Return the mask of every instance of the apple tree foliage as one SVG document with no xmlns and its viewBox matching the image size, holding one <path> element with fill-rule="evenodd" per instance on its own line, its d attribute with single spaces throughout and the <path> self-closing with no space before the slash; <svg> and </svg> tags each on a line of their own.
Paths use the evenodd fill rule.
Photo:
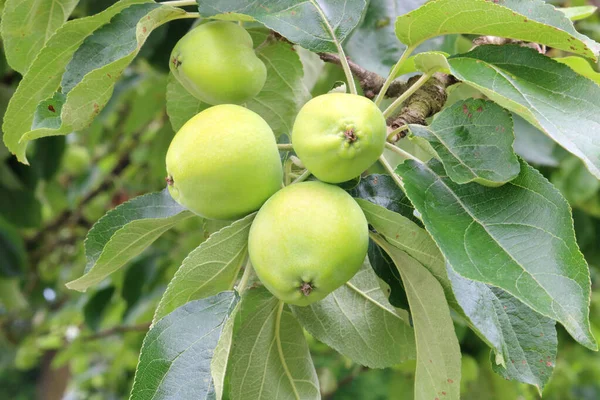
<svg viewBox="0 0 600 400">
<path fill-rule="evenodd" d="M 134 351 L 135 376 L 129 376 L 130 399 L 317 399 L 328 396 L 328 377 L 310 355 L 316 340 L 363 369 L 410 369 L 411 381 L 396 390 L 416 399 L 458 399 L 472 378 L 465 334 L 489 347 L 489 357 L 477 361 L 504 380 L 522 382 L 542 393 L 557 366 L 558 336 L 596 352 L 599 324 L 589 313 L 594 301 L 589 263 L 596 266 L 600 207 L 600 76 L 592 66 L 600 54 L 600 45 L 574 27 L 596 18 L 594 6 L 558 8 L 541 0 L 282 0 L 114 1 L 104 7 L 71 0 L 5 0 L 0 28 L 7 69 L 22 76 L 15 89 L 4 84 L 1 102 L 5 104 L 0 172 L 0 299 L 6 311 L 27 309 L 27 297 L 40 283 L 21 284 L 35 271 L 39 279 L 67 284 L 58 292 L 80 291 L 83 316 L 73 324 L 98 332 L 108 321 L 148 322 L 138 361 Z M 323 300 L 306 307 L 288 306 L 271 295 L 254 275 L 248 261 L 248 234 L 255 214 L 230 222 L 203 220 L 175 202 L 163 188 L 164 154 L 173 135 L 189 118 L 209 107 L 188 93 L 168 71 L 168 55 L 175 41 L 194 24 L 216 19 L 239 22 L 252 35 L 257 55 L 267 67 L 267 82 L 259 94 L 242 105 L 264 117 L 277 136 L 287 185 L 301 173 L 289 139 L 297 112 L 313 96 L 333 90 L 364 94 L 384 110 L 391 136 L 381 160 L 355 180 L 340 185 L 356 198 L 369 223 L 371 242 L 363 267 L 354 277 Z M 80 229 L 92 224 L 78 257 L 80 267 L 56 275 L 48 272 L 63 259 L 41 260 L 48 248 L 64 246 L 59 228 L 68 223 Z M 17 359 L 23 364 L 47 351 L 85 345 L 46 321 L 31 328 L 45 331 L 20 348 Z M 135 192 L 100 202 L 88 215 L 72 211 L 73 205 L 94 206 L 95 196 L 112 185 L 117 176 L 122 187 L 134 181 Z M 66 364 L 70 353 L 64 350 L 55 365 Z M 494 398 L 491 383 L 479 398 Z M 62 183 L 54 179 L 59 169 L 64 174 Z M 109 306 L 118 296 L 119 308 Z"/>
</svg>

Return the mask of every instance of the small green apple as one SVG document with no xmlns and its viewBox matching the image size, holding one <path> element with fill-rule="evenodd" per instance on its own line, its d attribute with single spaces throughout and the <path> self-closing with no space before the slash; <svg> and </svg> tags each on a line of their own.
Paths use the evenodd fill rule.
<svg viewBox="0 0 600 400">
<path fill-rule="evenodd" d="M 267 74 L 265 65 L 254 53 L 252 37 L 240 26 L 232 22 L 220 21 L 214 21 L 199 26 L 188 33 L 177 43 L 172 52 L 170 60 L 170 69 L 178 81 L 193 95 L 200 100 L 212 105 L 231 103 L 240 104 L 249 100 L 258 94 L 262 89 L 265 83 Z"/>
<path fill-rule="evenodd" d="M 305 306 L 322 299 L 346 282 L 359 270 L 367 254 L 368 242 L 368 224 L 361 209 L 351 196 L 339 187 L 316 181 L 311 181 L 288 186 L 278 192 L 266 202 L 257 215 L 251 227 L 249 238 L 249 252 L 251 261 L 260 280 L 275 296 L 289 304 Z"/>
<path fill-rule="evenodd" d="M 257 114 L 243 107 L 235 105 L 220 105 L 206 109 L 188 121 L 174 137 L 167 152 L 166 161 L 168 187 L 172 197 L 178 202 L 192 211 L 208 219 L 230 220 L 242 217 L 258 209 L 273 194 L 281 187 L 283 173 L 279 154 L 274 134 L 268 124 Z"/>
<path fill-rule="evenodd" d="M 375 163 L 384 150 L 387 133 L 386 121 L 378 107 L 370 100 L 361 96 L 342 93 L 330 93 L 316 97 L 308 102 L 300 111 L 293 126 L 292 139 L 293 146 L 298 156 L 310 172 L 322 181 L 332 183 L 341 183 L 355 178 Z"/>
<path fill-rule="evenodd" d="M 63 156 L 62 165 L 66 172 L 72 175 L 77 176 L 81 175 L 89 169 L 92 161 L 90 153 L 86 148 L 80 145 L 72 144 L 74 145 L 68 145 Z"/>
</svg>

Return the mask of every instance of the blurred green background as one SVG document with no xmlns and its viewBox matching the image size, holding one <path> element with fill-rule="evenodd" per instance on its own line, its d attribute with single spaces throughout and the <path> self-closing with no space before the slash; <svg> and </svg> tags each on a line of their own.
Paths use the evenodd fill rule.
<svg viewBox="0 0 600 400">
<path fill-rule="evenodd" d="M 0 143 L 0 397 L 14 399 L 123 399 L 129 394 L 142 341 L 161 294 L 186 255 L 222 225 L 218 222 L 189 219 L 168 232 L 132 263 L 86 293 L 66 290 L 65 283 L 81 275 L 85 266 L 83 244 L 87 230 L 107 211 L 137 195 L 160 190 L 165 186 L 164 157 L 174 133 L 166 116 L 165 99 L 169 54 L 175 43 L 191 27 L 192 21 L 176 21 L 155 31 L 136 60 L 120 81 L 110 102 L 88 129 L 68 135 L 37 140 L 29 148 L 30 166 L 22 165 Z M 593 284 L 592 319 L 596 337 L 600 337 L 600 183 L 586 171 L 582 164 L 522 121 L 518 121 L 517 151 L 526 159 L 537 166 L 563 193 L 572 205 L 578 241 L 591 267 Z M 317 368 L 324 399 L 412 399 L 414 364 L 409 362 L 388 370 L 370 370 L 355 364 L 324 345 L 309 337 L 313 359 Z M 539 399 L 536 388 L 506 381 L 491 371 L 489 349 L 463 325 L 455 325 L 463 352 L 461 389 L 464 399 Z M 543 398 L 561 400 L 600 399 L 600 357 L 577 344 L 559 327 L 559 352 L 555 371 Z M 21 77 L 10 69 L 2 55 L 0 59 L 0 114 L 4 110 Z M 344 77 L 337 66 L 325 65 L 318 77 L 307 82 L 314 95 L 326 92 Z M 82 0 L 71 18 L 95 14 L 115 2 L 111 0 Z M 468 50 L 471 38 L 453 36 L 434 45 L 451 53 Z M 577 23 L 578 30 L 600 41 L 600 20 L 597 15 Z M 458 89 L 451 93 L 451 100 L 477 94 Z M 560 5 L 584 5 L 586 1 L 571 1 Z"/>
</svg>

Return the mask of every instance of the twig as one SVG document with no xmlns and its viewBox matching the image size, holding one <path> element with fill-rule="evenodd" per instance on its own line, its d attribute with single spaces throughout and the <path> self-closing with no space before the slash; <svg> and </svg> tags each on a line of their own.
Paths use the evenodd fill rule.
<svg viewBox="0 0 600 400">
<path fill-rule="evenodd" d="M 431 78 L 424 85 L 405 101 L 404 106 L 397 116 L 388 119 L 388 126 L 395 130 L 405 125 L 414 124 L 426 125 L 426 119 L 440 111 L 446 102 L 448 96 L 446 89 L 457 81 L 454 77 L 441 73 L 437 73 Z M 405 131 L 400 131 L 397 135 L 388 141 L 395 142 L 405 136 Z"/>
<path fill-rule="evenodd" d="M 86 341 L 90 341 L 104 338 L 110 336 L 123 333 L 132 332 L 146 332 L 150 328 L 151 322 L 141 324 L 129 326 L 118 326 L 87 336 L 81 338 L 81 340 Z"/>
<path fill-rule="evenodd" d="M 379 75 L 365 69 L 348 59 L 348 63 L 352 72 L 358 79 L 361 87 L 366 97 L 373 99 L 380 91 L 385 82 L 385 79 Z M 410 80 L 406 82 L 398 81 L 392 82 L 386 94 L 387 97 L 397 97 L 406 91 L 412 84 L 415 80 Z M 338 55 L 330 53 L 319 53 L 320 58 L 324 61 L 335 64 L 340 65 L 341 61 Z"/>
</svg>

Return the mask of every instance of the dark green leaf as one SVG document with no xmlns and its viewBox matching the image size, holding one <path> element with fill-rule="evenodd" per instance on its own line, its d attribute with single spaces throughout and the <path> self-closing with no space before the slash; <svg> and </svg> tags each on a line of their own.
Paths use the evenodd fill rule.
<svg viewBox="0 0 600 400">
<path fill-rule="evenodd" d="M 130 400 L 155 399 L 207 399 L 212 390 L 212 380 L 210 372 L 210 363 L 226 320 L 238 301 L 237 295 L 233 292 L 225 292 L 209 298 L 190 302 L 177 309 L 159 321 L 150 329 L 143 343 Z"/>
<path fill-rule="evenodd" d="M 377 276 L 389 286 L 389 291 L 388 300 L 392 306 L 406 310 L 409 310 L 408 298 L 407 298 L 404 286 L 402 282 L 401 277 L 392 259 L 378 246 L 370 239 L 368 250 L 368 259 Z"/>
<path fill-rule="evenodd" d="M 259 2 L 248 0 L 212 0 L 199 2 L 199 9 L 201 16 L 210 17 L 225 13 L 235 13 L 249 16 L 301 46 L 315 52 L 336 51 L 335 41 L 343 42 L 360 20 L 366 7 L 366 0 L 305 0 L 301 1 L 291 0 L 266 0 Z"/>
<path fill-rule="evenodd" d="M 123 204 L 109 212 L 96 223 L 88 233 L 85 243 L 87 262 L 84 275 L 78 279 L 68 283 L 67 287 L 75 290 L 84 291 L 90 286 L 99 282 L 140 253 L 163 233 L 179 222 L 194 215 L 173 200 L 166 189 L 161 192 L 154 193 L 138 197 Z"/>
<path fill-rule="evenodd" d="M 84 319 L 87 326 L 97 332 L 104 317 L 104 314 L 112 298 L 115 291 L 115 286 L 110 286 L 99 290 L 88 300 L 83 309 Z"/>
<path fill-rule="evenodd" d="M 499 186 L 515 178 L 519 173 L 520 166 L 517 158 L 513 151 L 514 134 L 513 129 L 513 124 L 510 113 L 493 102 L 479 99 L 470 99 L 456 103 L 437 114 L 432 124 L 428 127 L 420 125 L 410 125 L 410 131 L 412 135 L 422 138 L 428 141 L 436 152 L 448 175 L 454 182 L 462 184 L 471 182 L 475 182 L 488 186 Z"/>
<path fill-rule="evenodd" d="M 32 190 L 22 189 L 8 189 L 0 186 L 0 191 L 3 195 L 0 195 L 0 216 L 4 217 L 7 221 L 20 228 L 30 228 L 37 227 L 41 224 L 42 220 L 41 206 L 40 202 L 36 199 L 35 194 Z"/>
<path fill-rule="evenodd" d="M 405 191 L 422 216 L 425 226 L 457 273 L 466 278 L 500 287 L 541 314 L 561 322 L 574 338 L 591 349 L 596 349 L 597 345 L 590 331 L 588 316 L 589 310 L 590 282 L 588 267 L 576 244 L 571 214 L 568 204 L 556 189 L 538 172 L 522 161 L 520 175 L 514 180 L 499 188 L 489 188 L 476 184 L 457 185 L 446 176 L 440 163 L 436 161 L 424 164 L 409 160 L 398 166 L 397 171 L 403 178 Z"/>
<path fill-rule="evenodd" d="M 35 168 L 40 178 L 46 181 L 50 181 L 54 176 L 61 166 L 62 157 L 66 147 L 66 142 L 65 137 L 59 136 L 40 139 L 36 144 L 32 159 L 32 167 Z"/>
<path fill-rule="evenodd" d="M 554 321 L 535 312 L 506 292 L 498 288 L 464 278 L 454 272 L 451 266 L 448 266 L 448 272 L 457 300 L 469 320 L 485 338 L 496 354 L 492 361 L 494 370 L 507 378 L 534 385 L 541 391 L 550 378 L 555 364 L 558 341 Z"/>
<path fill-rule="evenodd" d="M 385 76 L 389 73 L 392 66 L 398 61 L 406 47 L 396 36 L 394 30 L 394 20 L 399 16 L 415 9 L 424 4 L 427 0 L 370 0 L 364 17 L 345 44 L 347 55 L 354 61 L 368 70 Z M 437 50 L 443 40 L 434 39 L 423 44 L 417 51 Z"/>
<path fill-rule="evenodd" d="M 349 191 L 352 196 L 363 199 L 383 207 L 389 210 L 400 214 L 416 223 L 420 223 L 413 213 L 414 209 L 412 205 L 402 190 L 396 184 L 391 176 L 380 174 L 373 174 L 362 178 L 358 186 Z"/>
<path fill-rule="evenodd" d="M 515 137 L 514 149 L 516 153 L 526 161 L 530 163 L 542 166 L 549 166 L 553 167 L 558 166 L 558 160 L 554 154 L 554 151 L 557 146 L 553 140 L 517 114 L 512 113 L 514 125 Z"/>
<path fill-rule="evenodd" d="M 27 258 L 25 247 L 23 240 L 17 229 L 0 216 L 0 278 L 8 278 L 18 276 L 23 272 Z"/>
<path fill-rule="evenodd" d="M 597 128 L 600 123 L 600 87 L 594 82 L 576 73 L 569 67 L 540 54 L 535 50 L 514 45 L 506 46 L 497 46 L 491 45 L 479 47 L 468 53 L 451 57 L 449 61 L 453 74 L 459 79 L 476 88 L 500 105 L 518 114 L 545 133 L 564 148 L 583 160 L 587 167 L 596 177 L 600 178 L 600 132 Z"/>
</svg>

